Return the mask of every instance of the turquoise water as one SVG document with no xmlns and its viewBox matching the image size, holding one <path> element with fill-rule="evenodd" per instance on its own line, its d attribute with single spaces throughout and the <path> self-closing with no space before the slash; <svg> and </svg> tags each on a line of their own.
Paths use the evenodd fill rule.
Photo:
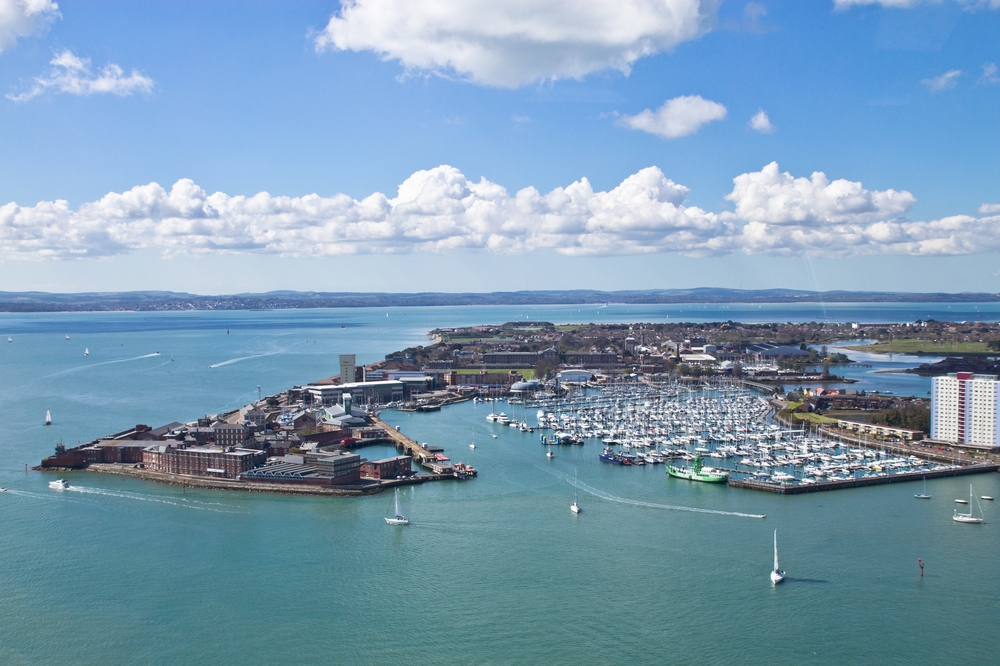
<svg viewBox="0 0 1000 666">
<path fill-rule="evenodd" d="M 662 467 L 623 468 L 599 463 L 597 446 L 562 447 L 550 461 L 535 436 L 485 422 L 486 408 L 465 402 L 434 414 L 382 414 L 414 438 L 444 446 L 452 459 L 469 461 L 481 471 L 476 481 L 429 484 L 400 491 L 410 528 L 390 528 L 382 522 L 389 495 L 357 499 L 302 498 L 194 491 L 87 473 L 66 474 L 75 491 L 58 493 L 47 488 L 51 475 L 24 473 L 61 439 L 69 445 L 141 422 L 155 425 L 239 406 L 256 397 L 258 383 L 266 393 L 335 373 L 338 353 L 356 352 L 363 363 L 406 346 L 425 343 L 429 328 L 525 318 L 555 321 L 655 321 L 696 319 L 680 306 L 610 306 L 581 319 L 581 308 L 546 308 L 423 308 L 276 312 L 120 313 L 0 316 L 0 363 L 0 395 L 5 425 L 0 441 L 0 529 L 0 663 L 317 663 L 790 663 L 993 663 L 1000 598 L 996 509 L 984 502 L 988 525 L 970 526 L 952 522 L 953 499 L 968 494 L 969 477 L 928 482 L 929 501 L 915 501 L 913 483 L 786 498 L 667 479 Z M 786 583 L 772 589 L 768 577 L 772 531 L 777 528 Z M 761 319 L 818 319 L 822 309 L 770 305 Z M 948 316 L 947 306 L 936 304 L 892 310 L 897 319 Z M 840 307 L 844 319 L 890 320 L 883 308 Z M 1000 496 L 1000 475 L 971 477 L 977 494 Z M 580 474 L 582 515 L 571 514 L 573 472 Z M 988 306 L 997 320 L 996 303 L 954 310 L 958 321 Z M 744 306 L 728 318 L 750 321 L 756 306 Z M 764 520 L 678 508 L 767 515 Z M 363 450 L 371 458 L 391 451 L 383 447 Z M 46 408 L 52 411 L 53 426 L 41 426 Z M 926 561 L 926 575 L 920 579 L 916 558 Z"/>
</svg>

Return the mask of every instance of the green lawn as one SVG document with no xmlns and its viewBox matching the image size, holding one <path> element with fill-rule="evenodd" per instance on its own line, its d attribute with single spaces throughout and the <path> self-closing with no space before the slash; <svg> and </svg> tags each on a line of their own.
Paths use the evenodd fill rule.
<svg viewBox="0 0 1000 666">
<path fill-rule="evenodd" d="M 820 424 L 837 424 L 837 419 L 828 418 L 828 417 L 813 413 L 801 413 L 797 412 L 793 413 L 793 417 L 798 420 L 807 421 Z"/>
<path fill-rule="evenodd" d="M 963 342 L 941 341 L 910 339 L 898 339 L 887 342 L 881 342 L 869 345 L 851 346 L 846 349 L 874 353 L 907 353 L 914 354 L 918 353 L 937 354 L 960 354 L 964 353 L 973 354 L 991 353 L 985 342 Z"/>
</svg>

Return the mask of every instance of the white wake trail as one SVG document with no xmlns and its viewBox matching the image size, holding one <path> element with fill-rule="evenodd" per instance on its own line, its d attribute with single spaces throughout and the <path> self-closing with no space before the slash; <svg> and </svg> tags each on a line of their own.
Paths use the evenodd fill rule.
<svg viewBox="0 0 1000 666">
<path fill-rule="evenodd" d="M 210 365 L 209 368 L 216 368 L 251 359 L 260 358 L 283 353 L 282 351 L 273 351 L 270 352 L 253 355 L 231 359 L 225 361 Z"/>
<path fill-rule="evenodd" d="M 750 518 L 761 519 L 765 518 L 765 514 L 751 514 L 736 512 L 671 505 L 661 504 L 628 499 L 616 496 L 597 489 L 593 488 L 582 482 L 577 482 L 577 487 L 592 495 L 611 501 L 638 506 L 670 510 Z M 567 479 L 572 486 L 574 481 Z"/>
<path fill-rule="evenodd" d="M 222 513 L 240 513 L 235 511 L 225 511 L 205 506 L 198 506 L 194 503 L 186 501 L 174 501 L 157 497 L 124 491 L 110 491 L 102 489 L 70 485 L 67 491 L 127 499 L 159 503 L 174 506 L 198 510 Z"/>
<path fill-rule="evenodd" d="M 592 487 L 579 480 L 554 471 L 539 467 L 541 470 L 559 477 L 568 483 L 594 496 L 610 501 L 637 506 L 668 510 L 740 517 L 759 519 L 765 518 L 765 514 L 751 514 L 736 512 L 654 503 L 623 498 Z"/>
</svg>

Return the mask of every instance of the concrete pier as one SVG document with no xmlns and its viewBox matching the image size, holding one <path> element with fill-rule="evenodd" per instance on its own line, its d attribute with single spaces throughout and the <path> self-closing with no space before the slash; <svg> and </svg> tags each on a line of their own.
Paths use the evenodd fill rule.
<svg viewBox="0 0 1000 666">
<path fill-rule="evenodd" d="M 995 463 L 980 463 L 965 466 L 919 472 L 907 472 L 883 476 L 820 482 L 806 485 L 790 485 L 746 479 L 731 480 L 727 483 L 730 486 L 780 494 L 799 494 L 868 486 L 919 480 L 926 478 L 937 478 L 996 472 L 1000 466 Z"/>
</svg>

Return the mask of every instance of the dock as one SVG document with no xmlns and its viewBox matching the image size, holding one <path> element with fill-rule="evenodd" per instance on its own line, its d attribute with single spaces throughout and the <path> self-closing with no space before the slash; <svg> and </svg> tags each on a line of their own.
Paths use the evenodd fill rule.
<svg viewBox="0 0 1000 666">
<path fill-rule="evenodd" d="M 965 475 L 997 472 L 1000 467 L 997 463 L 978 463 L 964 466 L 916 472 L 905 472 L 882 476 L 821 482 L 805 485 L 785 485 L 773 482 L 767 482 L 750 479 L 729 480 L 729 486 L 779 494 L 799 494 L 894 483 Z"/>
<path fill-rule="evenodd" d="M 437 460 L 434 453 L 416 441 L 404 435 L 389 424 L 383 421 L 376 416 L 372 416 L 373 422 L 385 432 L 394 444 L 397 450 L 412 457 L 416 463 L 432 472 L 432 476 L 466 479 L 477 476 L 477 471 L 473 468 L 460 462 L 450 465 Z M 448 471 L 442 468 L 454 468 L 454 473 L 442 473 Z"/>
</svg>

